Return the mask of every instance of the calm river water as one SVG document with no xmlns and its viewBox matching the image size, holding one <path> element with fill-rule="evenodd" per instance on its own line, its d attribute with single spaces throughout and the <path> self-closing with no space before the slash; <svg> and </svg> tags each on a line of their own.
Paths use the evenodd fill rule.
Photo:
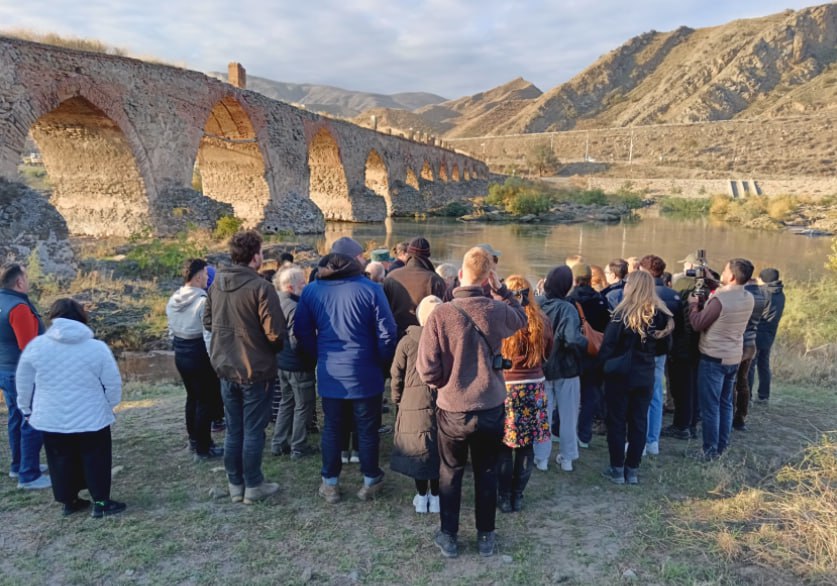
<svg viewBox="0 0 837 586">
<path fill-rule="evenodd" d="M 502 253 L 498 269 L 502 277 L 521 272 L 529 278 L 541 277 L 570 254 L 581 253 L 592 263 L 602 266 L 615 257 L 641 256 L 652 253 L 663 257 L 672 273 L 683 269 L 676 261 L 698 248 L 706 248 L 709 265 L 720 271 L 728 259 L 738 256 L 750 259 L 758 270 L 770 266 L 780 269 L 782 278 L 805 279 L 819 276 L 830 247 L 830 239 L 799 236 L 786 231 L 775 232 L 750 230 L 706 219 L 681 219 L 661 217 L 652 209 L 644 211 L 641 219 L 614 225 L 593 224 L 553 225 L 471 223 L 437 218 L 420 221 L 396 219 L 379 224 L 328 223 L 324 240 L 329 243 L 342 236 L 351 236 L 363 244 L 373 240 L 379 247 L 392 247 L 396 242 L 420 235 L 427 237 L 431 244 L 433 263 L 452 262 L 458 265 L 465 251 L 475 244 L 487 242 Z"/>
</svg>

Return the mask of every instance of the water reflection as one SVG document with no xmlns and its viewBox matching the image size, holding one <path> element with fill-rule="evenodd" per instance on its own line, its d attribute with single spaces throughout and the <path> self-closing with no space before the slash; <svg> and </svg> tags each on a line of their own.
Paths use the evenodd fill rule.
<svg viewBox="0 0 837 586">
<path fill-rule="evenodd" d="M 720 269 L 729 258 L 738 256 L 747 258 L 754 262 L 757 271 L 768 266 L 779 268 L 784 278 L 807 279 L 820 273 L 830 247 L 829 238 L 809 238 L 785 232 L 756 231 L 714 221 L 710 219 L 673 219 L 659 216 L 652 211 L 643 214 L 643 219 L 608 225 L 598 224 L 550 225 L 526 224 L 474 224 L 436 218 L 420 221 L 392 219 L 376 224 L 328 223 L 325 236 L 311 242 L 324 249 L 327 244 L 342 236 L 350 236 L 364 244 L 373 241 L 381 247 L 391 247 L 397 242 L 421 235 L 430 239 L 434 263 L 449 262 L 459 264 L 465 251 L 475 244 L 487 242 L 502 252 L 498 269 L 503 276 L 518 272 L 532 278 L 540 277 L 570 254 L 581 253 L 593 264 L 603 265 L 614 257 L 641 256 L 652 252 L 664 258 L 674 273 L 682 268 L 675 262 L 699 247 L 706 249 L 710 265 Z"/>
</svg>

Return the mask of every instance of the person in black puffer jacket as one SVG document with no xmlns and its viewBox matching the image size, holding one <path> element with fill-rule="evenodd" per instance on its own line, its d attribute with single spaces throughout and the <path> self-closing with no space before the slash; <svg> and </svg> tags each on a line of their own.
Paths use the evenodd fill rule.
<svg viewBox="0 0 837 586">
<path fill-rule="evenodd" d="M 671 313 L 656 294 L 654 280 L 646 271 L 636 271 L 627 277 L 623 299 L 617 307 L 607 328 L 599 355 L 599 360 L 604 372 L 606 401 L 608 408 L 607 422 L 610 465 L 603 474 L 616 484 L 638 484 L 637 472 L 646 441 L 648 409 L 653 392 L 657 343 L 671 334 L 674 324 Z M 628 441 L 627 454 L 625 448 L 626 430 Z"/>
</svg>

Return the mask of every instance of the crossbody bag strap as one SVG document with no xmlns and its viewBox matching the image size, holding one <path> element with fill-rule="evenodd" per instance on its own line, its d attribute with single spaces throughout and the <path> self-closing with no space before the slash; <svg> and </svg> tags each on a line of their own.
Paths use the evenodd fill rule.
<svg viewBox="0 0 837 586">
<path fill-rule="evenodd" d="M 494 351 L 487 337 L 484 333 L 479 327 L 466 312 L 459 307 L 452 301 L 450 304 L 452 306 L 465 318 L 480 336 L 483 340 L 487 346 L 491 355 L 493 355 Z"/>
<path fill-rule="evenodd" d="M 575 305 L 580 316 L 581 321 L 583 326 L 586 321 L 586 317 L 583 308 L 580 303 L 576 301 Z"/>
</svg>

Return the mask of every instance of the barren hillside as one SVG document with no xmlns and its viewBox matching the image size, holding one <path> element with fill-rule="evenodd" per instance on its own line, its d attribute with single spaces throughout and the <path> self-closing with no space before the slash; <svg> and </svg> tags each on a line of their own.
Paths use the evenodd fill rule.
<svg viewBox="0 0 837 586">
<path fill-rule="evenodd" d="M 833 3 L 797 11 L 789 11 L 760 18 L 734 21 L 720 26 L 701 29 L 680 28 L 671 32 L 653 31 L 634 37 L 571 79 L 543 94 L 522 78 L 484 93 L 419 108 L 411 117 L 389 110 L 376 110 L 380 124 L 403 131 L 405 122 L 412 128 L 430 128 L 430 132 L 452 138 L 566 130 L 738 119 L 769 118 L 799 114 L 837 113 L 837 4 Z"/>
</svg>

